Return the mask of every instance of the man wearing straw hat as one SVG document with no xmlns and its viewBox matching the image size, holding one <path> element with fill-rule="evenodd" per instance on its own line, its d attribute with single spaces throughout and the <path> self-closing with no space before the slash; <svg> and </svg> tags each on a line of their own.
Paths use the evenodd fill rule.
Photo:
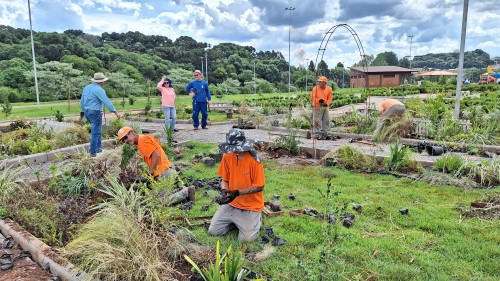
<svg viewBox="0 0 500 281">
<path fill-rule="evenodd" d="M 332 102 L 333 91 L 331 87 L 326 85 L 328 78 L 324 76 L 320 76 L 317 81 L 318 81 L 318 85 L 313 88 L 311 94 L 311 101 L 313 117 L 313 134 L 316 139 L 323 139 L 327 137 L 327 133 L 329 128 L 329 106 Z"/>
<path fill-rule="evenodd" d="M 244 132 L 240 129 L 231 129 L 226 135 L 226 142 L 219 144 L 219 148 L 224 154 L 218 170 L 218 175 L 221 176 L 221 196 L 215 200 L 220 205 L 213 217 L 208 231 L 211 235 L 218 236 L 223 235 L 235 228 L 239 229 L 238 240 L 244 242 L 254 241 L 258 237 L 262 222 L 262 217 L 261 213 L 264 206 L 264 201 L 263 190 L 265 185 L 264 172 L 260 157 L 254 147 L 255 141 L 250 139 L 246 139 Z"/>
<path fill-rule="evenodd" d="M 83 88 L 80 104 L 82 112 L 91 125 L 91 134 L 89 152 L 91 157 L 95 157 L 97 153 L 102 152 L 102 146 L 101 142 L 102 134 L 102 115 L 103 107 L 106 106 L 109 110 L 111 112 L 115 114 L 118 119 L 122 115 L 118 113 L 110 100 L 107 96 L 105 91 L 103 88 L 104 82 L 109 79 L 102 73 L 98 72 L 94 74 L 94 78 L 91 79 L 92 83 Z"/>
</svg>

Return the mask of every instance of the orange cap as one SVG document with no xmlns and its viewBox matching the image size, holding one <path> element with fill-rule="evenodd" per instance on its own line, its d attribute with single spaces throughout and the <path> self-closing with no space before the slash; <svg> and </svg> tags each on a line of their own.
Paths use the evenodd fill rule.
<svg viewBox="0 0 500 281">
<path fill-rule="evenodd" d="M 123 137 L 124 137 L 132 130 L 134 130 L 130 127 L 122 127 L 118 132 L 118 137 L 120 141 Z"/>
<path fill-rule="evenodd" d="M 320 82 L 328 82 L 328 78 L 324 76 L 320 76 L 317 81 Z"/>
</svg>

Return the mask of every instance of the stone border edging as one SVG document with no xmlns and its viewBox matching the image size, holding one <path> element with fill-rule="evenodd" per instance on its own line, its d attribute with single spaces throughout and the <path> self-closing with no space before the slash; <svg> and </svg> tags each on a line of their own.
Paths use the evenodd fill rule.
<svg viewBox="0 0 500 281">
<path fill-rule="evenodd" d="M 57 158 L 57 154 L 75 154 L 81 152 L 87 152 L 89 148 L 89 143 L 85 143 L 87 144 L 82 144 L 73 146 L 40 153 L 22 156 L 11 159 L 7 159 L 0 162 L 0 170 L 3 170 L 7 168 L 16 168 L 20 166 L 25 163 L 31 164 L 34 163 L 44 163 L 53 160 Z M 116 140 L 112 139 L 102 141 L 103 148 L 108 148 L 113 146 L 116 144 Z"/>
</svg>

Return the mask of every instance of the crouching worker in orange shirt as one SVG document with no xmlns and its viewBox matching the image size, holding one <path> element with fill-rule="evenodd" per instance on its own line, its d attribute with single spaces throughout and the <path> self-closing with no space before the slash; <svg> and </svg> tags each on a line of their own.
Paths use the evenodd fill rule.
<svg viewBox="0 0 500 281">
<path fill-rule="evenodd" d="M 255 141 L 250 139 L 246 139 L 243 131 L 239 129 L 231 129 L 226 135 L 226 142 L 219 144 L 219 148 L 224 154 L 218 170 L 218 175 L 222 177 L 221 184 L 221 196 L 216 200 L 220 205 L 213 217 L 208 231 L 211 235 L 218 236 L 223 235 L 235 228 L 239 230 L 238 240 L 244 242 L 254 241 L 258 237 L 262 222 L 262 218 L 261 213 L 264 206 L 263 190 L 265 185 L 264 170 L 259 156 L 254 148 Z"/>
<path fill-rule="evenodd" d="M 386 99 L 380 103 L 379 106 L 379 110 L 380 116 L 376 126 L 376 130 L 380 130 L 386 120 L 397 117 L 402 117 L 405 111 L 405 105 L 401 102 L 399 100 L 393 99 Z"/>
<path fill-rule="evenodd" d="M 152 135 L 145 135 L 137 134 L 131 127 L 123 127 L 118 132 L 118 137 L 121 142 L 137 146 L 139 153 L 149 168 L 149 172 L 156 181 L 159 177 L 163 177 L 167 178 L 171 176 L 176 176 L 176 171 L 171 167 L 172 165 L 165 153 L 159 141 Z M 187 187 L 183 186 L 168 197 L 167 202 L 168 205 L 174 205 L 186 199 L 193 202 L 195 199 L 195 190 L 194 186 Z"/>
</svg>

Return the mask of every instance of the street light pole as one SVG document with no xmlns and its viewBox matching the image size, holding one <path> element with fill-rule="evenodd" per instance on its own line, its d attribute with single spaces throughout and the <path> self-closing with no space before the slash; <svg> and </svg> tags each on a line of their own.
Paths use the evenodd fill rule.
<svg viewBox="0 0 500 281">
<path fill-rule="evenodd" d="M 410 69 L 412 69 L 412 40 L 414 36 L 415 35 L 408 35 L 408 36 L 410 39 Z"/>
<path fill-rule="evenodd" d="M 343 69 L 342 72 L 342 88 L 345 88 L 345 84 L 344 80 L 345 82 L 344 77 L 345 69 L 344 62 L 342 62 Z"/>
<path fill-rule="evenodd" d="M 308 90 L 308 63 L 309 59 L 306 59 L 306 68 L 305 66 L 306 74 L 306 93 Z"/>
<path fill-rule="evenodd" d="M 289 94 L 291 91 L 291 68 L 290 61 L 291 63 L 290 56 L 290 38 L 291 20 L 291 12 L 296 9 L 295 8 L 290 6 L 290 7 L 285 8 L 286 11 L 289 11 L 289 28 L 288 32 L 289 34 L 288 38 L 289 44 L 289 58 L 288 63 L 289 61 L 288 79 L 288 86 Z"/>
<path fill-rule="evenodd" d="M 206 79 L 205 79 L 208 84 L 208 54 L 207 56 L 208 50 L 211 46 L 209 43 L 207 48 L 205 48 L 205 75 Z"/>
<path fill-rule="evenodd" d="M 35 88 L 37 100 L 37 107 L 39 110 L 40 106 L 39 93 L 37 78 L 36 62 L 35 58 L 34 43 L 32 28 L 31 12 L 30 1 L 31 0 L 28 0 L 29 15 L 30 25 L 31 44 L 32 50 L 32 55 L 34 74 L 35 84 Z"/>
<path fill-rule="evenodd" d="M 204 57 L 202 56 L 200 56 L 201 62 L 201 71 L 204 72 L 204 61 L 203 63 Z"/>
</svg>

